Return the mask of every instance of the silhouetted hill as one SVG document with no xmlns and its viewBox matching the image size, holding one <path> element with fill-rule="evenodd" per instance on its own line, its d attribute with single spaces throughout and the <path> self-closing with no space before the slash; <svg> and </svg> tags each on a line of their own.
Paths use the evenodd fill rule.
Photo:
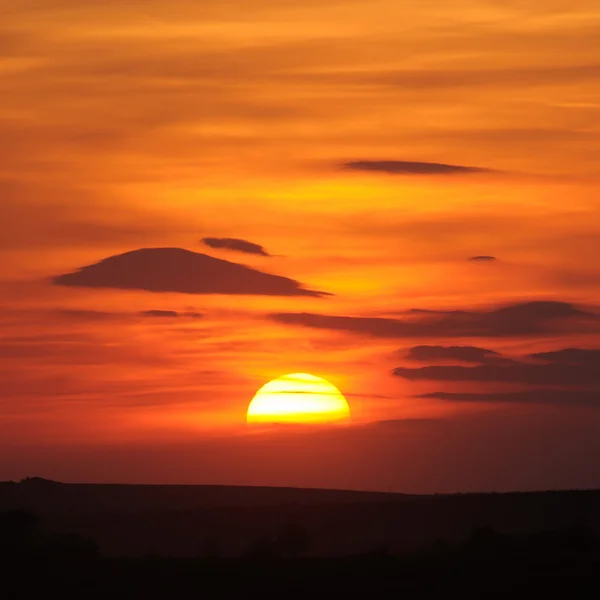
<svg viewBox="0 0 600 600">
<path fill-rule="evenodd" d="M 32 478 L 19 483 L 0 484 L 0 510 L 25 509 L 41 516 L 50 530 L 70 532 L 94 540 L 104 555 L 138 556 L 153 555 L 189 557 L 210 555 L 239 556 L 249 551 L 263 551 L 293 524 L 309 554 L 317 556 L 340 556 L 363 553 L 384 548 L 397 552 L 416 550 L 441 539 L 458 541 L 466 539 L 473 530 L 489 528 L 512 535 L 579 525 L 600 531 L 600 491 L 582 491 L 424 496 L 349 491 L 261 487 L 64 484 Z"/>
<path fill-rule="evenodd" d="M 9 486 L 0 482 L 0 509 L 17 507 L 29 509 L 39 513 L 68 512 L 83 513 L 113 511 L 137 512 L 151 510 L 187 510 L 199 508 L 267 506 L 291 504 L 318 505 L 397 501 L 411 496 L 399 494 L 321 489 L 200 485 L 141 485 L 119 484 L 67 484 L 36 477 L 30 477 Z"/>
</svg>

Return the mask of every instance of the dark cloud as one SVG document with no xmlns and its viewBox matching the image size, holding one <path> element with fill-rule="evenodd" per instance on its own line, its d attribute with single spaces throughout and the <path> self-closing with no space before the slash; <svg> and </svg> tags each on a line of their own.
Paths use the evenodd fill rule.
<svg viewBox="0 0 600 600">
<path fill-rule="evenodd" d="M 143 248 L 107 258 L 97 263 L 83 267 L 74 272 L 54 277 L 52 282 L 58 285 L 97 288 L 135 289 L 157 292 L 175 292 L 193 294 L 241 294 L 254 295 L 323 297 L 327 293 L 306 289 L 298 282 L 289 278 L 270 274 L 253 269 L 243 265 L 178 248 Z"/>
<path fill-rule="evenodd" d="M 233 238 L 215 238 L 207 237 L 200 240 L 206 245 L 212 248 L 218 249 L 222 249 L 263 256 L 267 257 L 272 256 L 261 245 L 241 239 Z"/>
<path fill-rule="evenodd" d="M 365 160 L 361 161 L 346 162 L 341 165 L 344 169 L 363 172 L 377 172 L 398 175 L 447 175 L 470 174 L 486 173 L 491 172 L 489 169 L 468 166 L 452 165 L 440 163 L 421 162 L 411 161 L 385 160 L 377 161 Z"/>
<path fill-rule="evenodd" d="M 411 311 L 403 318 L 336 316 L 310 313 L 280 313 L 272 315 L 275 320 L 284 324 L 297 325 L 319 329 L 342 331 L 362 335 L 383 338 L 476 337 L 504 337 L 542 335 L 558 332 L 567 327 L 571 331 L 598 325 L 598 316 L 583 310 L 569 303 L 553 301 L 534 301 L 506 306 L 486 311 Z"/>
<path fill-rule="evenodd" d="M 468 314 L 468 311 L 460 310 L 438 310 L 430 309 L 412 308 L 401 313 L 401 314 L 434 315 L 449 315 Z"/>
<path fill-rule="evenodd" d="M 576 365 L 600 368 L 600 349 L 589 349 L 567 348 L 556 351 L 537 353 L 529 355 L 532 358 L 558 364 Z"/>
<path fill-rule="evenodd" d="M 535 385 L 556 385 L 575 386 L 600 384 L 600 370 L 594 367 L 564 364 L 540 364 L 514 361 L 508 364 L 489 364 L 473 366 L 441 366 L 437 365 L 418 368 L 399 367 L 393 370 L 393 375 L 412 381 L 482 382 L 502 382 L 521 383 Z"/>
<path fill-rule="evenodd" d="M 503 360 L 499 354 L 491 350 L 472 346 L 432 346 L 423 345 L 410 348 L 406 356 L 408 360 L 423 362 L 433 362 L 441 360 L 451 360 L 470 363 L 484 363 L 495 362 L 499 360 Z"/>
<path fill-rule="evenodd" d="M 470 261 L 481 262 L 492 262 L 497 260 L 497 258 L 493 256 L 487 255 L 481 255 L 477 256 L 474 256 L 469 258 Z"/>
<path fill-rule="evenodd" d="M 176 318 L 181 315 L 176 311 L 170 310 L 148 310 L 141 313 L 144 316 L 148 317 L 169 318 Z"/>
<path fill-rule="evenodd" d="M 456 402 L 497 403 L 511 403 L 534 404 L 540 403 L 573 405 L 578 404 L 591 405 L 600 407 L 600 391 L 584 391 L 541 389 L 513 392 L 468 393 L 456 393 L 436 392 L 420 395 L 419 398 L 435 399 Z"/>
<path fill-rule="evenodd" d="M 131 312 L 113 312 L 97 310 L 77 309 L 53 309 L 55 310 L 42 311 L 37 314 L 55 319 L 58 318 L 76 322 L 77 321 L 87 322 L 119 320 L 129 320 L 141 316 L 155 318 L 202 318 L 204 314 L 191 310 L 182 312 L 173 310 L 151 309 L 137 313 Z"/>
<path fill-rule="evenodd" d="M 156 309 L 152 310 L 143 311 L 141 314 L 146 317 L 161 318 L 200 318 L 203 316 L 201 313 L 193 312 L 180 312 L 172 310 L 163 310 Z"/>
<path fill-rule="evenodd" d="M 364 429 L 370 429 L 374 430 L 385 429 L 403 429 L 407 427 L 434 426 L 444 425 L 447 421 L 446 419 L 436 418 L 403 418 L 398 419 L 388 419 L 376 421 L 354 426 L 357 430 Z"/>
</svg>

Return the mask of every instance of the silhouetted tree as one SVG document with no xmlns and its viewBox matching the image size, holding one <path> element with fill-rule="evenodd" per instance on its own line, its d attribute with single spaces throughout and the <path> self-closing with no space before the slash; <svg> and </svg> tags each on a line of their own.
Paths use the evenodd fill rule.
<svg viewBox="0 0 600 600">
<path fill-rule="evenodd" d="M 96 558 L 99 553 L 97 545 L 91 540 L 83 536 L 72 533 L 47 533 L 40 526 L 41 521 L 36 515 L 25 510 L 18 509 L 0 513 L 0 556 L 9 560 L 20 560 L 32 558 L 40 559 L 75 560 L 85 560 Z"/>
<path fill-rule="evenodd" d="M 200 545 L 198 553 L 198 558 L 217 558 L 221 556 L 221 547 L 218 540 L 214 536 L 210 536 L 203 539 Z"/>
<path fill-rule="evenodd" d="M 304 526 L 298 523 L 290 523 L 279 532 L 275 542 L 279 555 L 284 557 L 295 558 L 307 554 L 311 546 L 311 540 Z"/>
<path fill-rule="evenodd" d="M 279 555 L 277 545 L 271 537 L 265 536 L 251 541 L 243 554 L 245 558 L 256 559 L 270 559 L 277 558 Z"/>
<path fill-rule="evenodd" d="M 491 528 L 483 527 L 485 528 L 475 528 L 467 539 L 464 546 L 466 551 L 482 558 L 508 553 L 512 546 L 512 541 L 510 537 L 498 532 Z"/>
<path fill-rule="evenodd" d="M 26 554 L 32 554 L 37 544 L 39 518 L 31 512 L 21 509 L 17 509 L 0 513 L 0 554 L 4 556 L 17 557 Z"/>
<path fill-rule="evenodd" d="M 597 533 L 591 527 L 580 525 L 574 525 L 563 529 L 542 531 L 529 535 L 525 543 L 529 551 L 538 554 L 564 553 L 577 554 L 585 554 L 590 553 L 600 548 L 600 540 Z"/>
<path fill-rule="evenodd" d="M 43 547 L 46 556 L 53 559 L 74 561 L 88 561 L 98 558 L 99 554 L 99 549 L 96 543 L 92 540 L 84 536 L 73 533 L 68 533 L 64 534 L 57 534 L 49 536 L 45 539 Z"/>
</svg>

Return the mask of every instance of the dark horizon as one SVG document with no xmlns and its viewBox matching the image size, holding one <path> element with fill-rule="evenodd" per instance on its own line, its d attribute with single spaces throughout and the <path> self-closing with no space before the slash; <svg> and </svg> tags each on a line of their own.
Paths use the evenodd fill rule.
<svg viewBox="0 0 600 600">
<path fill-rule="evenodd" d="M 464 0 L 403 3 L 393 0 L 169 0 L 19 0 L 3 11 L 0 36 L 0 479 L 20 479 L 33 473 L 56 480 L 259 485 L 433 493 L 600 488 L 600 172 L 600 68 L 596 51 L 600 13 L 598 2 Z"/>
<path fill-rule="evenodd" d="M 503 495 L 507 496 L 520 494 L 527 495 L 578 492 L 600 492 L 600 487 L 562 488 L 544 488 L 525 490 L 516 489 L 496 490 L 482 490 L 437 492 L 435 491 L 422 493 L 388 489 L 372 489 L 321 487 L 303 487 L 272 485 L 268 484 L 258 485 L 227 483 L 178 483 L 138 482 L 134 483 L 115 481 L 94 481 L 90 480 L 74 481 L 55 480 L 37 476 L 31 475 L 18 479 L 0 480 L 0 485 L 5 484 L 59 485 L 66 486 L 107 486 L 134 487 L 213 488 L 225 488 L 251 490 L 274 490 L 318 492 L 336 492 L 371 496 L 384 495 L 382 496 L 415 497 L 458 496 L 469 495 L 473 496 L 484 495 Z"/>
</svg>

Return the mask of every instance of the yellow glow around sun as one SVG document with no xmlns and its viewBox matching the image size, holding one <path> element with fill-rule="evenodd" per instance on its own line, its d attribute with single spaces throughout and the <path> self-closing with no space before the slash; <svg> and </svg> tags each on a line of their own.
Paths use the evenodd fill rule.
<svg viewBox="0 0 600 600">
<path fill-rule="evenodd" d="M 342 393 L 333 385 L 322 378 L 303 373 L 295 373 L 282 376 L 271 381 L 258 390 L 248 407 L 247 418 L 247 423 L 309 423 L 328 422 L 345 420 L 350 417 L 350 408 Z"/>
</svg>

